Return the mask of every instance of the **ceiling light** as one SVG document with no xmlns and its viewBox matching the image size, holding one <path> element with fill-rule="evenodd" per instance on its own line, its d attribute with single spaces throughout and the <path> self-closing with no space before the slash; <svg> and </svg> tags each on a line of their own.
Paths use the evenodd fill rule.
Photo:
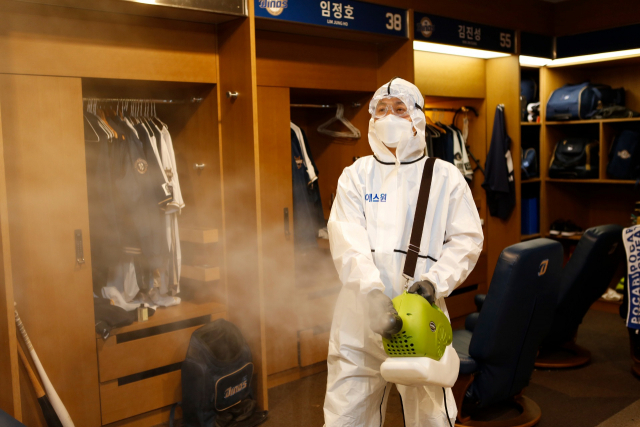
<svg viewBox="0 0 640 427">
<path fill-rule="evenodd" d="M 541 67 L 545 66 L 550 63 L 553 59 L 538 57 L 534 57 L 530 56 L 520 55 L 519 58 L 519 62 L 521 66 L 530 67 Z"/>
<path fill-rule="evenodd" d="M 414 50 L 453 55 L 486 59 L 510 56 L 510 54 L 498 52 L 483 50 L 440 44 L 418 41 L 414 41 L 413 46 Z"/>
<path fill-rule="evenodd" d="M 640 56 L 640 49 L 630 49 L 621 51 L 600 53 L 596 54 L 587 55 L 556 59 L 552 61 L 547 65 L 550 67 L 555 67 L 588 63 L 606 61 L 631 57 L 635 57 Z"/>
</svg>

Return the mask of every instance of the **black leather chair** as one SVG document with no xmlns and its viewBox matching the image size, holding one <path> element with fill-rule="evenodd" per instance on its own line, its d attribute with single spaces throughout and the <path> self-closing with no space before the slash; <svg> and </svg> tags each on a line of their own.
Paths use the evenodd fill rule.
<svg viewBox="0 0 640 427">
<path fill-rule="evenodd" d="M 612 224 L 594 227 L 586 230 L 570 259 L 564 267 L 560 281 L 558 305 L 551 328 L 543 342 L 535 366 L 541 368 L 567 368 L 585 365 L 590 361 L 591 355 L 589 351 L 576 343 L 578 327 L 591 306 L 606 290 L 619 264 L 623 259 L 622 226 Z"/>
<path fill-rule="evenodd" d="M 453 345 L 461 359 L 460 374 L 453 390 L 459 412 L 456 425 L 471 426 L 531 426 L 537 424 L 542 412 L 536 403 L 521 394 L 529 382 L 538 349 L 550 326 L 556 306 L 558 291 L 557 285 L 562 271 L 563 249 L 561 243 L 548 239 L 537 239 L 511 246 L 503 250 L 499 259 L 481 312 L 472 314 L 466 319 L 465 330 L 454 330 Z M 479 421 L 476 416 L 503 404 L 513 404 L 519 411 L 519 415 L 508 420 L 496 421 Z"/>
</svg>

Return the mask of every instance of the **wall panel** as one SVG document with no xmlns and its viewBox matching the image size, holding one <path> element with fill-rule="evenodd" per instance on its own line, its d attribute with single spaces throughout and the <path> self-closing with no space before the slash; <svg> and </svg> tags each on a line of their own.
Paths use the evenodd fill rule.
<svg viewBox="0 0 640 427">
<path fill-rule="evenodd" d="M 1 107 L 0 110 L 0 254 L 2 258 L 0 265 L 0 385 L 0 408 L 21 421 L 20 391 L 19 387 L 16 330 L 14 318 L 14 297 L 10 250 L 9 225 L 8 215 L 2 128 Z"/>
<path fill-rule="evenodd" d="M 215 26 L 154 18 L 114 14 L 16 2 L 0 1 L 0 58 L 0 73 L 112 78 L 216 83 Z"/>
</svg>

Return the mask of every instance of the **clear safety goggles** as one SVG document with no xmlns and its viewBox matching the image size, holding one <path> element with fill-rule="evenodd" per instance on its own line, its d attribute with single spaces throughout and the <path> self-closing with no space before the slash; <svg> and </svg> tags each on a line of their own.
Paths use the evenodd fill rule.
<svg viewBox="0 0 640 427">
<path fill-rule="evenodd" d="M 381 119 L 389 114 L 392 114 L 398 117 L 402 118 L 406 118 L 410 117 L 413 106 L 408 107 L 403 101 L 398 98 L 394 97 L 386 97 L 379 100 L 376 105 L 374 111 L 372 112 L 372 116 L 377 119 Z"/>
</svg>

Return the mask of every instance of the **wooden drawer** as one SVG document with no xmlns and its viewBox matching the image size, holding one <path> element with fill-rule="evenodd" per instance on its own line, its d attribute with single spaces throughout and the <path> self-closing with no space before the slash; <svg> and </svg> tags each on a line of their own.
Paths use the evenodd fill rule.
<svg viewBox="0 0 640 427">
<path fill-rule="evenodd" d="M 180 401 L 181 397 L 181 370 L 171 372 L 123 385 L 118 385 L 118 379 L 100 384 L 100 394 L 102 418 L 102 424 L 108 424 L 167 406 Z"/>
<path fill-rule="evenodd" d="M 303 367 L 309 366 L 327 359 L 329 338 L 330 333 L 329 328 L 330 324 L 320 331 L 316 327 L 316 330 L 312 329 L 303 330 L 299 332 L 300 356 L 300 366 Z"/>
<path fill-rule="evenodd" d="M 166 407 L 148 412 L 106 425 L 105 427 L 150 427 L 165 426 L 169 424 L 171 406 L 166 406 Z M 178 406 L 175 412 L 174 420 L 182 420 L 182 409 Z"/>
<path fill-rule="evenodd" d="M 98 355 L 100 383 L 180 362 L 184 360 L 192 332 L 203 325 L 196 326 L 117 344 L 117 336 L 111 336 L 106 341 L 98 340 Z"/>
<path fill-rule="evenodd" d="M 226 317 L 225 306 L 216 303 L 198 304 L 184 302 L 178 306 L 160 309 L 146 322 L 133 324 L 113 331 L 114 335 L 105 340 L 98 338 L 97 345 L 101 408 L 103 425 L 114 423 L 119 426 L 130 425 L 140 427 L 159 424 L 148 424 L 166 415 L 166 407 L 180 400 L 181 393 L 179 364 L 184 360 L 192 333 L 206 322 Z"/>
</svg>

